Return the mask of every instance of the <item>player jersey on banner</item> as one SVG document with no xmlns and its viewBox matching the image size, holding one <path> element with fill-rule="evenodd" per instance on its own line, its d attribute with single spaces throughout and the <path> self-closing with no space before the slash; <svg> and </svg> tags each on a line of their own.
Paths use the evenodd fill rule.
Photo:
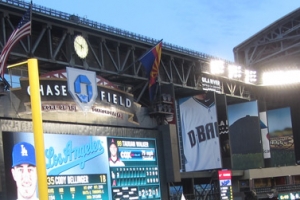
<svg viewBox="0 0 300 200">
<path fill-rule="evenodd" d="M 207 93 L 205 99 L 201 100 L 195 96 L 181 99 L 179 99 L 179 103 L 182 135 L 184 154 L 186 163 L 185 164 L 185 171 L 189 171 L 206 170 L 212 169 L 221 168 L 221 159 L 218 129 L 216 109 L 213 93 Z"/>
</svg>

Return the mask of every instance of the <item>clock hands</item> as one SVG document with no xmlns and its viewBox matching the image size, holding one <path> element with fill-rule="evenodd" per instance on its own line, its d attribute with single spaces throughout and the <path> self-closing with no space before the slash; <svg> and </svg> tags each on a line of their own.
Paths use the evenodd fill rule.
<svg viewBox="0 0 300 200">
<path fill-rule="evenodd" d="M 75 41 L 80 47 L 82 50 L 83 48 L 82 44 L 81 44 L 76 41 Z"/>
</svg>

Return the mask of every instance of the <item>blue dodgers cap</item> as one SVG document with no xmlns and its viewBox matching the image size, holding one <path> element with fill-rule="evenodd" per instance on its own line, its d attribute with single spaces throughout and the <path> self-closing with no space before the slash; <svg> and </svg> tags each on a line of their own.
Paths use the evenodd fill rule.
<svg viewBox="0 0 300 200">
<path fill-rule="evenodd" d="M 13 162 L 12 167 L 14 167 L 21 164 L 27 164 L 31 165 L 36 166 L 36 162 L 34 146 L 32 144 L 25 142 L 21 142 L 14 145 L 12 153 L 12 160 Z"/>
</svg>

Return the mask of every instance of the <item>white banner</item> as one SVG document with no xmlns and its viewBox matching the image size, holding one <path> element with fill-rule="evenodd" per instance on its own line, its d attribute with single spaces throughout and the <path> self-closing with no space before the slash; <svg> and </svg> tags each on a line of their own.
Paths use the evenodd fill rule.
<svg viewBox="0 0 300 200">
<path fill-rule="evenodd" d="M 181 126 L 181 130 L 185 161 L 185 171 L 190 171 L 207 170 L 212 169 L 221 168 L 222 164 L 221 159 L 218 128 L 215 100 L 214 92 L 208 92 L 190 97 L 179 99 L 180 114 Z"/>
</svg>

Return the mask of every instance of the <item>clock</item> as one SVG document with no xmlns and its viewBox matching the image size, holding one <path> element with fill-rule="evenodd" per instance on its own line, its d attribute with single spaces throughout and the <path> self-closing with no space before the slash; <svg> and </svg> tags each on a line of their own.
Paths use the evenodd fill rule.
<svg viewBox="0 0 300 200">
<path fill-rule="evenodd" d="M 74 40 L 74 47 L 75 51 L 79 58 L 83 59 L 86 58 L 86 57 L 88 53 L 88 45 L 84 37 L 80 35 L 77 35 Z"/>
</svg>

